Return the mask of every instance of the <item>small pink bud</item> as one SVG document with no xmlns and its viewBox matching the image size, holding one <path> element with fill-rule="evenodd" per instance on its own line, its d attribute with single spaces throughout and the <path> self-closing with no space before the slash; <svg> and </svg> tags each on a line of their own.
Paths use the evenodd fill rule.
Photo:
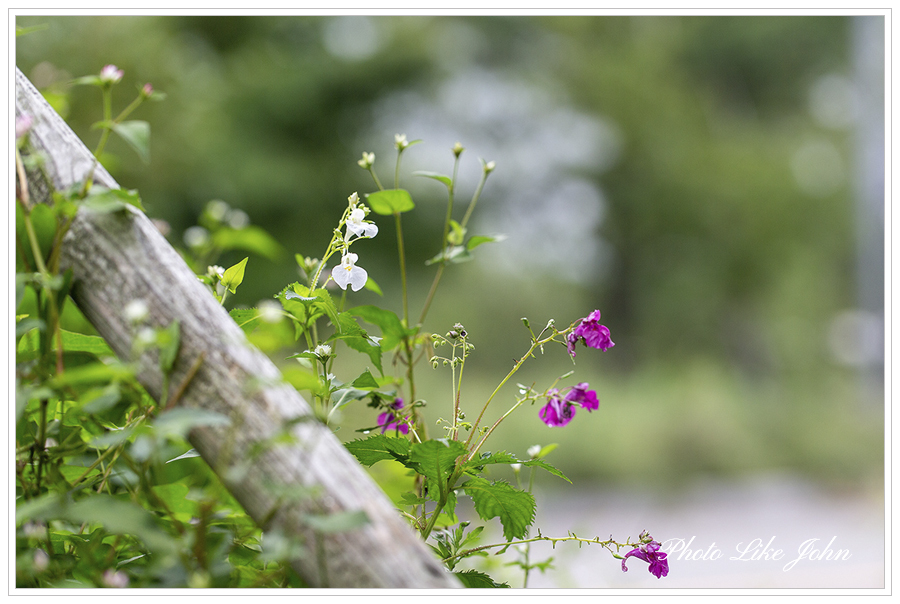
<svg viewBox="0 0 900 604">
<path fill-rule="evenodd" d="M 153 93 L 153 88 L 151 84 L 147 83 L 142 87 L 141 92 L 144 97 L 150 97 Z"/>
</svg>

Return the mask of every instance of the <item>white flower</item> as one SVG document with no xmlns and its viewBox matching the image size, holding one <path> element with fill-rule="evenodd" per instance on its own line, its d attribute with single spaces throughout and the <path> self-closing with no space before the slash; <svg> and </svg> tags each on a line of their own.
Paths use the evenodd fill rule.
<svg viewBox="0 0 900 604">
<path fill-rule="evenodd" d="M 281 305 L 279 303 L 272 300 L 263 300 L 258 305 L 257 309 L 260 317 L 264 322 L 271 323 L 277 323 L 281 320 L 283 313 Z"/>
<path fill-rule="evenodd" d="M 332 268 L 332 277 L 339 287 L 346 290 L 348 283 L 353 291 L 357 291 L 363 287 L 367 281 L 367 272 L 360 267 L 354 265 L 359 257 L 354 253 L 347 253 L 342 257 L 341 264 Z"/>
<path fill-rule="evenodd" d="M 111 84 L 116 83 L 122 79 L 123 75 L 123 71 L 119 69 L 113 64 L 108 64 L 102 68 L 99 76 L 102 84 Z"/>
<path fill-rule="evenodd" d="M 541 445 L 538 444 L 528 448 L 527 453 L 529 457 L 533 459 L 537 457 L 542 449 Z"/>
<path fill-rule="evenodd" d="M 149 308 L 146 302 L 142 299 L 135 299 L 126 304 L 124 311 L 125 317 L 132 323 L 136 324 L 145 320 L 149 315 Z"/>
<path fill-rule="evenodd" d="M 402 150 L 409 146 L 407 139 L 406 134 L 395 134 L 395 148 Z"/>
<path fill-rule="evenodd" d="M 521 470 L 522 464 L 520 463 L 513 463 L 515 464 L 511 464 L 511 468 L 512 468 L 514 472 L 518 472 Z"/>
<path fill-rule="evenodd" d="M 359 237 L 366 237 L 373 238 L 377 233 L 379 228 L 375 224 L 364 220 L 366 214 L 364 209 L 357 207 L 351 211 L 346 223 L 348 234 L 351 232 Z"/>
<path fill-rule="evenodd" d="M 314 350 L 314 354 L 321 359 L 327 358 L 331 355 L 332 351 L 331 347 L 326 344 L 321 344 L 316 346 Z"/>
<path fill-rule="evenodd" d="M 362 152 L 362 159 L 357 162 L 361 167 L 365 169 L 369 169 L 374 163 L 375 159 L 375 153 L 370 153 Z"/>
</svg>

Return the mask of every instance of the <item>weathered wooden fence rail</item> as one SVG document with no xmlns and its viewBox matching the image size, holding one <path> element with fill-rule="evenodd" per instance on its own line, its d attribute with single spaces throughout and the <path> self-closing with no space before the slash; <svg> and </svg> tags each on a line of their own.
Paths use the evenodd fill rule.
<svg viewBox="0 0 900 604">
<path fill-rule="evenodd" d="M 122 359 L 131 359 L 133 331 L 123 310 L 131 300 L 142 299 L 149 305 L 153 327 L 165 327 L 177 319 L 181 328 L 181 346 L 170 384 L 179 385 L 201 353 L 205 358 L 178 401 L 180 406 L 214 411 L 231 417 L 230 427 L 197 427 L 188 436 L 192 444 L 248 513 L 267 530 L 276 530 L 307 545 L 309 554 L 292 561 L 293 568 L 312 586 L 363 588 L 444 588 L 461 586 L 397 513 L 392 504 L 328 428 L 315 421 L 309 406 L 295 389 L 283 383 L 279 371 L 267 357 L 247 343 L 245 335 L 143 213 L 129 206 L 126 212 L 98 213 L 81 207 L 64 240 L 60 264 L 73 271 L 72 299 Z M 28 174 L 29 191 L 36 201 L 46 200 L 50 189 L 62 190 L 83 181 L 92 167 L 92 154 L 17 68 L 16 77 L 16 115 L 29 114 L 35 121 L 30 133 L 30 145 L 45 156 L 46 183 L 39 174 Z M 362 510 L 370 521 L 357 528 L 340 532 L 318 532 L 309 517 Z M 139 359 L 139 381 L 159 401 L 164 381 L 155 356 L 148 352 Z M 258 456 L 252 449 L 290 425 L 295 443 L 268 448 Z M 97 167 L 93 182 L 111 188 L 119 186 L 102 167 Z M 313 494 L 307 497 L 283 498 L 283 493 L 299 487 Z"/>
</svg>

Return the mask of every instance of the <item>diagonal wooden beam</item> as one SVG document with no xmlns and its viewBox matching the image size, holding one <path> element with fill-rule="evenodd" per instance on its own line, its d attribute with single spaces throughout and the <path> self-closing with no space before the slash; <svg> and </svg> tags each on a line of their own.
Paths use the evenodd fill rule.
<svg viewBox="0 0 900 604">
<path fill-rule="evenodd" d="M 123 311 L 130 301 L 141 298 L 149 305 L 151 326 L 165 327 L 178 320 L 181 332 L 181 345 L 170 383 L 179 385 L 192 369 L 196 371 L 177 403 L 181 407 L 214 411 L 232 419 L 228 427 L 196 427 L 188 436 L 193 445 L 251 517 L 268 532 L 277 532 L 304 545 L 305 554 L 292 561 L 293 568 L 312 587 L 375 588 L 448 588 L 461 586 L 396 512 L 390 501 L 326 426 L 316 421 L 308 404 L 293 387 L 285 384 L 273 362 L 247 342 L 245 335 L 144 214 L 130 205 L 125 211 L 102 213 L 80 208 L 62 244 L 61 267 L 73 270 L 72 299 L 120 358 L 131 360 L 134 331 Z M 29 114 L 35 120 L 29 135 L 30 148 L 44 156 L 44 171 L 27 174 L 32 201 L 46 201 L 51 190 L 63 190 L 83 182 L 93 165 L 92 154 L 17 68 L 16 75 L 16 115 Z M 343 512 L 364 512 L 369 521 L 356 529 L 340 532 L 317 531 L 315 517 Z M 140 356 L 138 380 L 159 401 L 164 382 L 155 352 Z M 291 444 L 258 447 L 287 428 L 294 438 Z M 94 173 L 94 183 L 114 189 L 119 186 L 101 166 Z"/>
</svg>

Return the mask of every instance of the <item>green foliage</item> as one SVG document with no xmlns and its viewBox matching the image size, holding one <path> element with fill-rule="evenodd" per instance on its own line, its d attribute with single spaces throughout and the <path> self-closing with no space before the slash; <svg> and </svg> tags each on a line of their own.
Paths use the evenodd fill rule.
<svg viewBox="0 0 900 604">
<path fill-rule="evenodd" d="M 397 213 L 407 212 L 414 209 L 415 205 L 408 191 L 401 189 L 393 189 L 391 190 L 382 190 L 367 194 L 366 198 L 373 211 L 382 215 L 391 215 Z"/>
</svg>

